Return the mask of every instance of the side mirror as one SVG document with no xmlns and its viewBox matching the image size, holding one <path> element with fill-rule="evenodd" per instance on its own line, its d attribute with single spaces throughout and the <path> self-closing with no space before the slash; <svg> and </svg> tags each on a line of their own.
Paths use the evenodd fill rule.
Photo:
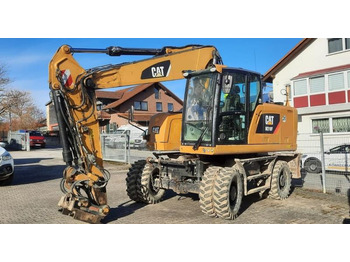
<svg viewBox="0 0 350 262">
<path fill-rule="evenodd" d="M 231 90 L 233 82 L 232 75 L 224 75 L 223 78 L 223 83 L 222 90 L 224 94 L 229 94 Z"/>
<path fill-rule="evenodd" d="M 280 92 L 283 96 L 286 96 L 287 94 L 287 90 L 285 89 L 281 89 Z"/>
</svg>

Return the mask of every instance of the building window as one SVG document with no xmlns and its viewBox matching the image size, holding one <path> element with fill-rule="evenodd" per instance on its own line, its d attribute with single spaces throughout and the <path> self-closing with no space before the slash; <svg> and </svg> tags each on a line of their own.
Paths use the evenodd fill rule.
<svg viewBox="0 0 350 262">
<path fill-rule="evenodd" d="M 350 49 L 350 38 L 330 38 L 332 39 L 328 39 L 328 51 L 330 54 L 332 53 L 341 51 Z"/>
<path fill-rule="evenodd" d="M 330 38 L 332 39 L 328 39 L 328 49 L 329 53 L 333 53 L 336 52 L 341 51 L 343 50 L 342 39 L 343 38 Z"/>
<path fill-rule="evenodd" d="M 312 120 L 312 133 L 318 133 L 322 132 L 325 133 L 329 133 L 329 120 L 328 118 L 326 119 L 316 119 Z"/>
<path fill-rule="evenodd" d="M 310 93 L 317 93 L 324 92 L 325 90 L 325 85 L 324 76 L 319 76 L 321 77 L 317 77 L 311 78 L 309 79 L 310 87 Z"/>
<path fill-rule="evenodd" d="M 333 128 L 333 132 L 350 132 L 350 117 L 343 117 L 341 118 L 333 118 L 332 121 Z"/>
<path fill-rule="evenodd" d="M 144 101 L 135 101 L 134 104 L 134 109 L 137 110 L 144 111 L 148 111 L 148 103 Z"/>
<path fill-rule="evenodd" d="M 338 74 L 333 74 L 328 76 L 328 87 L 329 91 L 340 90 L 340 89 L 344 89 L 344 80 L 343 73 L 336 73 Z"/>
<path fill-rule="evenodd" d="M 155 95 L 155 99 L 160 99 L 161 98 L 160 94 L 160 90 L 159 89 L 155 87 L 154 89 Z"/>
<path fill-rule="evenodd" d="M 101 111 L 103 106 L 103 103 L 101 101 L 97 101 L 96 104 L 96 109 L 97 111 Z"/>
<path fill-rule="evenodd" d="M 114 122 L 112 123 L 111 123 L 107 126 L 109 126 L 109 132 L 107 133 L 112 133 L 112 134 L 116 132 L 117 128 L 117 124 Z"/>
<path fill-rule="evenodd" d="M 346 49 L 350 49 L 350 38 L 346 38 L 345 41 L 345 43 Z"/>
<path fill-rule="evenodd" d="M 294 96 L 306 95 L 307 93 L 307 83 L 306 79 L 302 79 L 302 80 L 295 81 L 294 84 Z"/>
<path fill-rule="evenodd" d="M 156 102 L 156 111 L 161 112 L 162 112 L 162 102 Z"/>
<path fill-rule="evenodd" d="M 174 110 L 173 103 L 168 103 L 168 112 L 173 112 Z"/>
</svg>

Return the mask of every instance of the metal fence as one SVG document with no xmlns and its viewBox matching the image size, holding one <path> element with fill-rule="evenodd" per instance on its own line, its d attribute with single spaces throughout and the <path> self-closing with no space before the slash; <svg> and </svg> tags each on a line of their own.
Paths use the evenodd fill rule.
<svg viewBox="0 0 350 262">
<path fill-rule="evenodd" d="M 147 150 L 144 146 L 139 147 L 134 144 L 130 143 L 129 135 L 123 134 L 101 134 L 100 139 L 101 137 L 101 144 L 103 157 L 103 161 L 104 160 L 127 163 L 131 164 L 138 160 L 144 160 L 149 157 L 153 156 L 152 152 Z"/>
<path fill-rule="evenodd" d="M 130 155 L 129 136 L 124 134 L 101 134 L 100 137 L 101 144 L 102 150 L 103 160 L 106 160 L 119 162 L 130 163 Z"/>
<path fill-rule="evenodd" d="M 11 132 L 10 130 L 8 133 L 7 139 L 8 145 L 6 146 L 10 149 L 15 150 L 23 150 L 30 151 L 29 133 Z"/>
<path fill-rule="evenodd" d="M 329 193 L 346 194 L 350 191 L 350 134 L 339 135 L 331 134 L 298 134 L 298 151 L 303 154 L 301 166 L 301 171 L 302 175 L 301 184 L 297 180 L 295 185 L 310 189 L 317 190 Z M 153 156 L 152 152 L 144 149 L 138 149 L 132 148 L 127 135 L 122 134 L 101 134 L 101 142 L 103 158 L 105 160 L 127 163 L 133 163 L 138 160 Z"/>
<path fill-rule="evenodd" d="M 347 194 L 350 189 L 350 135 L 328 134 L 318 133 L 320 134 L 298 134 L 298 151 L 303 154 L 302 161 L 302 180 L 304 188 L 320 190 L 326 193 L 332 193 Z"/>
</svg>

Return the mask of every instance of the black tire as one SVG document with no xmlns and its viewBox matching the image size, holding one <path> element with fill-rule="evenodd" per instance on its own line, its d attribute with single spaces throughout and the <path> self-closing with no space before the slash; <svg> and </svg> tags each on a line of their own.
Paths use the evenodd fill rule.
<svg viewBox="0 0 350 262">
<path fill-rule="evenodd" d="M 150 204 L 154 204 L 159 202 L 163 196 L 165 192 L 165 189 L 159 188 L 157 188 L 154 184 L 155 179 L 160 177 L 159 176 L 159 169 L 152 164 L 148 163 L 147 163 L 143 171 L 141 179 L 141 183 L 142 195 L 145 202 Z"/>
<path fill-rule="evenodd" d="M 216 216 L 214 209 L 213 195 L 214 191 L 214 185 L 215 179 L 221 167 L 218 167 L 212 166 L 207 168 L 207 169 L 204 173 L 202 179 L 200 183 L 199 192 L 199 202 L 202 212 L 212 217 Z"/>
<path fill-rule="evenodd" d="M 0 182 L 0 186 L 7 186 L 11 184 L 13 180 L 14 176 L 14 174 L 13 174 L 11 175 L 7 178 L 8 179 L 2 180 Z"/>
<path fill-rule="evenodd" d="M 271 187 L 269 193 L 269 195 L 271 198 L 280 200 L 288 198 L 290 194 L 292 182 L 292 177 L 291 172 L 288 165 L 285 161 L 278 160 L 275 164 L 272 175 L 271 182 Z"/>
<path fill-rule="evenodd" d="M 144 168 L 146 164 L 146 160 L 139 160 L 134 163 L 130 168 L 126 178 L 126 188 L 127 194 L 131 200 L 133 200 L 137 202 L 145 202 L 145 200 L 143 197 L 143 195 L 141 187 L 141 179 Z"/>
<path fill-rule="evenodd" d="M 234 168 L 224 168 L 220 170 L 220 171 L 215 180 L 214 187 L 214 209 L 217 216 L 224 219 L 231 220 L 235 219 L 238 215 L 241 206 L 243 195 L 243 182 L 242 177 L 238 170 Z"/>
<path fill-rule="evenodd" d="M 310 158 L 305 161 L 304 166 L 305 170 L 309 173 L 318 173 L 322 172 L 322 164 L 320 160 L 316 158 Z"/>
</svg>

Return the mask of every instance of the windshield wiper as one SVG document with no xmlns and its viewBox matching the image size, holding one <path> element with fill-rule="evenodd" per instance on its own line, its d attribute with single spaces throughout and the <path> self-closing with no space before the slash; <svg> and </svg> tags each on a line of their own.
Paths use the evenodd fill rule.
<svg viewBox="0 0 350 262">
<path fill-rule="evenodd" d="M 197 151 L 199 147 L 203 140 L 205 134 L 209 128 L 210 120 L 209 122 L 210 118 L 210 111 L 213 109 L 211 108 L 213 107 L 209 106 L 208 105 L 207 112 L 206 127 L 202 132 L 200 136 L 196 142 L 195 143 L 193 147 L 193 150 Z"/>
<path fill-rule="evenodd" d="M 209 126 L 207 124 L 206 128 L 205 128 L 196 142 L 193 147 L 193 150 L 198 150 L 199 147 L 202 141 L 205 134 L 208 129 Z"/>
</svg>

